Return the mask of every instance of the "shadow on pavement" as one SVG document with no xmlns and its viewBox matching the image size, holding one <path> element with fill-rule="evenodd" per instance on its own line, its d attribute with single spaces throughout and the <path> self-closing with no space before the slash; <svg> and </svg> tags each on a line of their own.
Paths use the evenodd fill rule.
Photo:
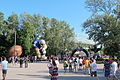
<svg viewBox="0 0 120 80">
<path fill-rule="evenodd" d="M 91 80 L 91 77 L 89 76 L 59 76 L 59 80 Z M 105 78 L 103 77 L 99 77 L 98 76 L 99 80 L 105 80 Z M 95 80 L 95 77 L 93 77 L 94 79 Z"/>
<path fill-rule="evenodd" d="M 21 79 L 5 79 L 8 80 L 23 80 Z"/>
<path fill-rule="evenodd" d="M 48 76 L 38 75 L 26 74 L 18 74 L 16 75 L 27 76 L 34 78 L 44 78 L 49 79 L 51 77 Z"/>
</svg>

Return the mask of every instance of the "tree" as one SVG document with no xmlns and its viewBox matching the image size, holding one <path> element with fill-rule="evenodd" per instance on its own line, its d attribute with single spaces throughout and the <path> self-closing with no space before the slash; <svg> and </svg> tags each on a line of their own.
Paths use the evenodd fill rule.
<svg viewBox="0 0 120 80">
<path fill-rule="evenodd" d="M 42 18 L 39 13 L 37 16 L 35 13 L 32 17 L 32 23 L 34 27 L 34 36 L 33 40 L 34 40 L 40 37 L 41 35 L 42 37 L 43 32 L 42 25 L 41 21 L 42 23 Z"/>
<path fill-rule="evenodd" d="M 93 15 L 98 14 L 105 14 L 103 13 L 108 14 L 114 13 L 113 12 L 113 10 L 116 9 L 116 5 L 119 1 L 120 2 L 119 0 L 86 0 L 86 6 L 89 10 L 93 12 Z"/>
<path fill-rule="evenodd" d="M 19 21 L 21 21 L 21 25 L 19 33 L 20 35 L 19 36 L 19 40 L 21 41 L 19 41 L 23 48 L 23 52 L 25 55 L 30 54 L 32 46 L 32 44 L 34 37 L 34 25 L 31 23 L 33 23 L 32 20 L 32 16 L 31 16 L 28 14 L 24 15 L 26 14 L 22 14 L 21 16 L 21 20 Z"/>
<path fill-rule="evenodd" d="M 0 14 L 0 53 L 1 51 L 0 56 L 5 56 L 7 52 L 7 51 L 6 47 L 7 49 L 6 45 L 7 47 L 9 42 L 6 40 L 6 25 L 4 17 L 4 15 L 1 11 Z"/>
<path fill-rule="evenodd" d="M 9 45 L 11 46 L 16 45 L 16 39 L 17 41 L 16 36 L 16 32 L 18 31 L 19 25 L 18 27 L 19 24 L 18 19 L 18 15 L 13 13 L 13 14 L 8 17 L 7 22 L 7 26 L 8 24 L 7 29 L 7 33 L 8 31 L 7 36 L 7 40 L 13 45 Z"/>
<path fill-rule="evenodd" d="M 120 23 L 118 15 L 120 14 L 117 14 L 113 11 L 116 11 L 113 9 L 116 9 L 118 5 L 114 5 L 112 6 L 113 3 L 111 2 L 114 0 L 108 0 L 110 1 L 109 4 L 111 4 L 111 6 L 106 5 L 100 6 L 102 5 L 97 3 L 99 3 L 103 0 L 91 0 L 94 1 L 98 1 L 96 2 L 90 2 L 94 4 L 91 4 L 91 6 L 95 6 L 91 8 L 89 7 L 90 5 L 88 7 L 91 9 L 95 9 L 97 13 L 98 11 L 99 13 L 99 10 L 103 12 L 103 13 L 104 14 L 100 13 L 96 15 L 94 15 L 85 22 L 84 22 L 83 26 L 86 31 L 86 32 L 89 36 L 89 38 L 94 40 L 97 44 L 102 44 L 104 47 L 104 53 L 108 55 L 114 56 L 118 56 L 120 50 L 119 48 L 120 40 L 119 42 L 120 38 L 119 36 L 120 36 L 119 32 L 120 30 L 120 25 L 119 27 Z M 104 4 L 108 4 L 108 2 L 105 0 L 104 3 Z M 98 7 L 95 7 L 96 5 Z M 117 9 L 116 12 L 118 12 Z M 116 7 L 113 7 L 115 6 L 116 6 Z"/>
<path fill-rule="evenodd" d="M 71 29 L 67 23 L 63 21 L 58 21 L 54 18 L 50 19 L 52 20 L 46 20 L 50 22 L 47 22 L 47 26 L 45 32 L 45 37 L 48 44 L 48 51 L 47 49 L 48 55 L 56 55 L 60 54 L 60 51 L 65 49 L 69 49 L 72 45 L 73 47 L 73 44 L 71 44 L 73 40 L 72 38 L 74 37 L 73 29 Z"/>
<path fill-rule="evenodd" d="M 1 50 L 0 56 L 5 56 L 8 52 L 9 48 L 14 45 L 21 45 L 23 50 L 23 56 L 28 55 L 32 55 L 33 53 L 33 47 L 32 42 L 41 36 L 42 37 L 43 37 L 46 42 L 48 46 L 47 52 L 49 57 L 49 55 L 59 55 L 61 50 L 67 49 L 70 50 L 76 46 L 75 41 L 74 43 L 75 36 L 74 38 L 74 33 L 72 28 L 69 27 L 71 26 L 64 21 L 58 21 L 57 19 L 53 18 L 52 19 L 35 14 L 31 15 L 26 13 L 21 14 L 20 16 L 14 13 L 11 15 L 6 19 L 4 19 L 4 14 L 2 13 L 0 13 L 0 46 L 0 52 Z"/>
</svg>

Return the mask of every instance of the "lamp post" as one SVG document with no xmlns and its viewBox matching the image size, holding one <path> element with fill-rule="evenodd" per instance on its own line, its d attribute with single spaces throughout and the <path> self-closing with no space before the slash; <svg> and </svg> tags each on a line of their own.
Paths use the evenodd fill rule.
<svg viewBox="0 0 120 80">
<path fill-rule="evenodd" d="M 16 30 L 14 29 L 15 36 L 14 34 L 15 38 L 14 42 L 15 40 L 14 45 L 15 47 L 16 45 Z M 15 53 L 15 49 L 14 47 L 14 51 Z M 16 53 L 15 54 L 16 56 Z"/>
<path fill-rule="evenodd" d="M 14 42 L 15 40 L 14 45 L 16 45 L 16 30 L 14 29 L 15 36 L 14 34 L 15 38 L 15 39 Z"/>
</svg>

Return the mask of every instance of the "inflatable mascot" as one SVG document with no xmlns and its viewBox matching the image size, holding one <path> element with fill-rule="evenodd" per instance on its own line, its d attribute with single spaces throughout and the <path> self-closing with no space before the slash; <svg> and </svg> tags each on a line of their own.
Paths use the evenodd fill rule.
<svg viewBox="0 0 120 80">
<path fill-rule="evenodd" d="M 17 56 L 21 56 L 22 52 L 22 47 L 19 45 L 14 45 L 16 46 L 12 46 L 9 50 L 8 56 L 11 57 Z"/>
<path fill-rule="evenodd" d="M 45 58 L 46 56 L 45 57 L 46 53 L 47 46 L 45 40 L 41 39 L 42 40 L 35 40 L 33 43 L 35 51 L 36 52 L 38 57 L 41 58 L 39 57 Z"/>
</svg>

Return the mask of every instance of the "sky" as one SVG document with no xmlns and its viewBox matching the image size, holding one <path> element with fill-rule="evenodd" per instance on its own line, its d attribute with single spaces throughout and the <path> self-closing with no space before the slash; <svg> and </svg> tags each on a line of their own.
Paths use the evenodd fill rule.
<svg viewBox="0 0 120 80">
<path fill-rule="evenodd" d="M 83 32 L 82 29 L 83 29 L 82 26 L 83 22 L 91 16 L 91 11 L 90 13 L 86 7 L 85 9 L 85 1 L 87 0 L 1 0 L 0 3 L 1 3 L 0 6 L 0 12 L 2 12 L 6 15 L 4 16 L 7 17 L 11 15 L 12 13 L 21 14 L 25 12 L 32 15 L 33 14 L 39 14 L 46 17 L 51 18 L 56 18 L 58 20 L 68 22 L 66 23 L 70 24 L 71 28 L 74 28 L 74 32 L 77 34 L 76 39 L 77 41 L 81 41 L 87 43 L 93 43 L 93 41 L 89 40 L 88 39 L 88 35 Z"/>
</svg>

